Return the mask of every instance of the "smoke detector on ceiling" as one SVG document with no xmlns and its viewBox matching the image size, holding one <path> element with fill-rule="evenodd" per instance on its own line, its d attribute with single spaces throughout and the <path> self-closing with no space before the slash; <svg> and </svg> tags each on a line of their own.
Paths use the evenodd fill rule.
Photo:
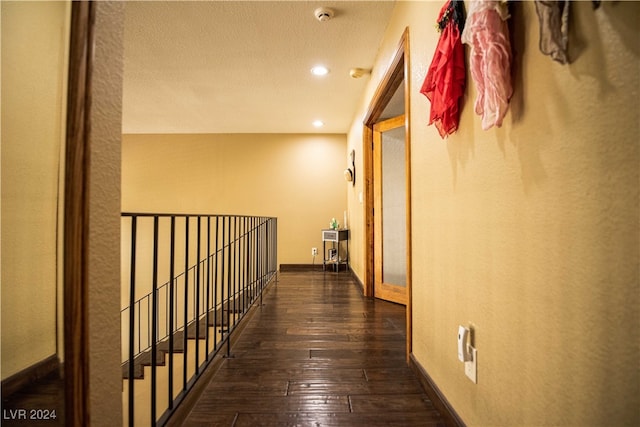
<svg viewBox="0 0 640 427">
<path fill-rule="evenodd" d="M 318 21 L 323 22 L 331 20 L 334 16 L 334 12 L 331 8 L 321 7 L 316 9 L 315 8 L 314 15 Z"/>
</svg>

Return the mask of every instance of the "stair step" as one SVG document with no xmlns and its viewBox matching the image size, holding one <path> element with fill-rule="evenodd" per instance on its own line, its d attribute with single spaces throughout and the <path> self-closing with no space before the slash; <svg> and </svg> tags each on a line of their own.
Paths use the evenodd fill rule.
<svg viewBox="0 0 640 427">
<path fill-rule="evenodd" d="M 227 331 L 227 310 L 229 310 L 229 314 L 233 319 L 232 324 L 235 320 L 236 315 L 245 313 L 242 306 L 250 307 L 256 299 L 255 295 L 250 295 L 245 291 L 239 293 L 236 298 L 223 304 L 221 308 L 209 311 L 209 316 L 201 317 L 197 323 L 198 327 L 197 335 L 199 339 L 205 340 L 208 327 L 214 327 L 218 330 Z M 133 378 L 141 380 L 144 376 L 144 366 L 151 366 L 151 348 L 135 356 Z M 164 366 L 165 354 L 169 354 L 169 338 L 167 337 L 157 345 L 156 366 Z M 173 353 L 182 353 L 184 344 L 184 332 L 181 330 L 173 332 Z M 187 328 L 187 339 L 196 339 L 196 322 L 192 321 Z M 123 379 L 129 379 L 129 365 L 127 361 L 122 365 Z"/>
<path fill-rule="evenodd" d="M 224 318 L 221 310 L 217 310 L 218 312 L 216 318 L 212 315 L 209 316 L 208 323 L 206 316 L 200 319 L 197 338 L 201 340 L 206 340 L 207 333 L 209 330 L 209 340 L 216 340 L 216 333 L 222 330 L 227 331 L 226 312 Z M 144 379 L 144 367 L 152 365 L 152 360 L 151 349 L 148 349 L 136 356 L 134 360 L 134 364 L 133 379 Z M 170 341 L 168 337 L 156 345 L 156 366 L 165 366 L 165 355 L 170 354 Z M 184 330 L 174 331 L 173 338 L 173 353 L 184 353 Z M 196 340 L 196 322 L 192 322 L 187 329 L 187 339 L 192 340 Z M 123 379 L 129 379 L 129 364 L 125 362 L 122 366 L 122 371 Z M 232 310 L 232 325 L 236 319 L 236 314 L 241 314 L 242 310 Z M 212 332 L 208 329 L 214 327 L 217 329 Z"/>
</svg>

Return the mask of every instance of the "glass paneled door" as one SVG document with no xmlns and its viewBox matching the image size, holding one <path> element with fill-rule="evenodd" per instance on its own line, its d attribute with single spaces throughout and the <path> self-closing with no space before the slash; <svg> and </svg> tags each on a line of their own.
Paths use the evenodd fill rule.
<svg viewBox="0 0 640 427">
<path fill-rule="evenodd" d="M 403 115 L 374 124 L 374 212 L 375 276 L 374 293 L 375 297 L 406 305 L 408 300 L 407 273 L 407 208 L 408 204 L 407 179 L 407 148 L 405 126 L 405 116 Z"/>
</svg>

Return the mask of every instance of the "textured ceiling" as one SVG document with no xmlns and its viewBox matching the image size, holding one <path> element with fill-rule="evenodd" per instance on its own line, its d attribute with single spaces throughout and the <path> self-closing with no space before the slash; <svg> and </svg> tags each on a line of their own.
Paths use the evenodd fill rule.
<svg viewBox="0 0 640 427">
<path fill-rule="evenodd" d="M 347 133 L 369 77 L 353 80 L 348 71 L 353 67 L 371 68 L 393 7 L 393 1 L 242 1 L 158 2 L 126 2 L 123 133 L 307 133 L 312 132 Z M 332 21 L 320 22 L 314 17 L 314 10 L 321 6 L 330 7 L 336 12 Z M 327 76 L 320 78 L 311 75 L 310 69 L 321 62 L 331 70 Z M 326 126 L 318 130 L 311 123 L 317 119 L 324 121 Z"/>
</svg>

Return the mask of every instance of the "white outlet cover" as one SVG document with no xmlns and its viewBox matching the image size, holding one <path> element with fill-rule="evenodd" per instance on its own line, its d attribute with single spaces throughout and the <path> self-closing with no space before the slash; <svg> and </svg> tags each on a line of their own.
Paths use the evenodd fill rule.
<svg viewBox="0 0 640 427">
<path fill-rule="evenodd" d="M 477 350 L 469 345 L 469 349 L 472 355 L 472 360 L 465 362 L 465 373 L 468 378 L 476 384 L 477 384 Z"/>
</svg>

